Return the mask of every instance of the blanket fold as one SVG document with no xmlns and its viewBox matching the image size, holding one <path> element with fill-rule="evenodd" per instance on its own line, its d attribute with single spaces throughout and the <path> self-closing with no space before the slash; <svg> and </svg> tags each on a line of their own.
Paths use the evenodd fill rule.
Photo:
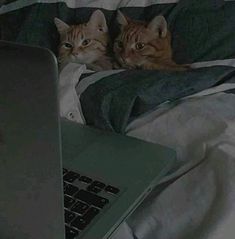
<svg viewBox="0 0 235 239">
<path fill-rule="evenodd" d="M 120 133 L 124 133 L 127 124 L 136 118 L 155 109 L 164 102 L 174 102 L 177 100 L 182 98 L 223 83 L 231 83 L 235 82 L 235 68 L 224 66 L 215 66 L 196 69 L 191 69 L 190 71 L 180 72 L 146 71 L 133 70 L 129 71 L 124 71 L 105 77 L 91 85 L 81 94 L 80 98 L 83 114 L 87 124 L 103 129 L 115 131 Z"/>
</svg>

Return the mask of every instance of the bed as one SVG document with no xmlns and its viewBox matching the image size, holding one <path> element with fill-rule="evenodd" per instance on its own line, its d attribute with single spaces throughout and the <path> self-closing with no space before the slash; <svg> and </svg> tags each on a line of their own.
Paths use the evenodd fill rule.
<svg viewBox="0 0 235 239">
<path fill-rule="evenodd" d="M 211 0 L 164 0 L 123 1 L 119 0 L 63 1 L 15 1 L 3 2 L 0 11 L 1 35 L 2 39 L 46 47 L 57 53 L 58 37 L 53 21 L 55 16 L 60 18 L 69 23 L 78 23 L 87 20 L 91 13 L 98 8 L 104 12 L 113 38 L 117 32 L 117 27 L 115 19 L 117 9 L 121 9 L 123 13 L 133 18 L 141 20 L 149 20 L 158 14 L 163 14 L 166 18 L 173 36 L 174 59 L 178 63 L 192 64 L 192 68 L 186 72 L 174 72 L 131 70 L 122 69 L 99 72 L 88 71 L 85 66 L 72 63 L 68 65 L 60 72 L 59 84 L 59 93 L 61 116 L 71 120 L 105 130 L 108 130 L 168 146 L 176 150 L 177 154 L 177 160 L 171 172 L 163 178 L 153 191 L 122 226 L 113 238 L 118 239 L 180 239 L 189 238 L 205 239 L 234 238 L 235 231 L 233 224 L 235 217 L 234 203 L 235 193 L 235 61 L 235 1 Z"/>
</svg>

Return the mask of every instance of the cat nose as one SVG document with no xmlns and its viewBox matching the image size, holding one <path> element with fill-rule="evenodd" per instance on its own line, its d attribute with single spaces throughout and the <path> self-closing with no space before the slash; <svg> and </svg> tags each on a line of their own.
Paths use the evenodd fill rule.
<svg viewBox="0 0 235 239">
<path fill-rule="evenodd" d="M 72 55 L 74 55 L 74 56 L 78 55 L 78 52 L 76 51 L 72 51 Z"/>
<path fill-rule="evenodd" d="M 125 53 L 123 52 L 121 52 L 120 55 L 122 59 L 125 59 Z"/>
<path fill-rule="evenodd" d="M 73 48 L 72 54 L 75 55 L 79 55 L 81 49 L 79 47 L 74 49 Z"/>
<path fill-rule="evenodd" d="M 127 64 L 131 63 L 131 60 L 128 56 L 125 60 L 125 61 Z"/>
</svg>

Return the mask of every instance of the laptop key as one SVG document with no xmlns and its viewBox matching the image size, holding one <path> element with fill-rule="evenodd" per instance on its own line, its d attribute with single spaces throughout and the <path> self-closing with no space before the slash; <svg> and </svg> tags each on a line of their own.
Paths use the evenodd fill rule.
<svg viewBox="0 0 235 239">
<path fill-rule="evenodd" d="M 65 223 L 69 223 L 68 224 L 76 217 L 76 214 L 65 209 L 64 211 Z"/>
<path fill-rule="evenodd" d="M 85 221 L 81 216 L 79 216 L 71 223 L 71 227 L 72 226 L 80 230 L 84 230 L 85 228 L 89 223 L 89 221 Z"/>
<path fill-rule="evenodd" d="M 90 222 L 100 211 L 99 209 L 92 207 L 91 208 L 90 207 L 88 211 L 87 211 L 83 217 L 85 220 Z"/>
<path fill-rule="evenodd" d="M 65 181 L 71 183 L 75 181 L 75 180 L 79 178 L 80 175 L 74 172 L 70 171 L 71 172 L 66 173 L 63 178 L 64 180 Z"/>
<path fill-rule="evenodd" d="M 73 208 L 72 206 L 71 211 L 73 211 L 77 213 L 82 215 L 86 212 L 89 207 L 90 206 L 82 202 L 78 201 L 74 206 L 73 204 Z"/>
<path fill-rule="evenodd" d="M 91 185 L 94 187 L 98 187 L 102 189 L 105 187 L 105 184 L 99 181 L 94 181 Z"/>
<path fill-rule="evenodd" d="M 65 182 L 63 182 L 64 191 L 65 189 L 66 188 L 68 184 Z"/>
<path fill-rule="evenodd" d="M 75 197 L 80 200 L 87 203 L 88 204 L 95 206 L 99 208 L 103 208 L 105 205 L 109 203 L 109 200 L 105 198 L 99 196 L 91 193 L 87 191 L 83 190 L 80 190 L 76 195 L 75 193 Z"/>
<path fill-rule="evenodd" d="M 65 226 L 66 239 L 73 239 L 80 234 L 79 233 L 76 229 L 75 229 L 68 226 Z"/>
<path fill-rule="evenodd" d="M 119 189 L 115 187 L 109 185 L 109 186 L 106 187 L 105 190 L 106 191 L 113 194 L 118 194 L 119 193 Z"/>
<path fill-rule="evenodd" d="M 103 190 L 101 188 L 90 185 L 87 187 L 88 192 L 89 191 L 94 193 L 98 193 Z"/>
<path fill-rule="evenodd" d="M 64 194 L 71 196 L 75 194 L 79 189 L 79 188 L 73 185 L 69 184 L 68 183 L 65 189 L 64 187 Z"/>
<path fill-rule="evenodd" d="M 88 184 L 92 182 L 92 179 L 88 177 L 84 176 L 81 176 L 79 179 L 79 181 L 86 183 L 88 183 Z"/>
<path fill-rule="evenodd" d="M 75 199 L 74 199 L 69 196 L 65 195 L 64 198 L 64 206 L 65 208 L 69 208 L 75 203 Z"/>
<path fill-rule="evenodd" d="M 92 207 L 85 213 L 85 215 L 81 217 L 79 216 L 74 220 L 73 220 L 71 224 L 74 228 L 75 227 L 80 230 L 84 230 L 85 228 L 99 212 L 99 209 Z"/>
</svg>

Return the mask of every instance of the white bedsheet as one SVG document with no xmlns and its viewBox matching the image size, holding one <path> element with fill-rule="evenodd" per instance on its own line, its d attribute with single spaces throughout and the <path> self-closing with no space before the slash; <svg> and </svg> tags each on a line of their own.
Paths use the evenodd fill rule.
<svg viewBox="0 0 235 239">
<path fill-rule="evenodd" d="M 235 95 L 221 92 L 225 89 L 234 88 L 234 85 L 228 85 L 224 84 L 219 87 L 201 92 L 181 100 L 175 106 L 164 104 L 155 111 L 132 122 L 127 128 L 128 135 L 168 146 L 176 150 L 178 163 L 181 165 L 175 173 L 164 178 L 161 183 L 176 179 L 160 193 L 156 190 L 149 196 L 133 214 L 128 221 L 122 224 L 112 239 L 213 239 L 234 239 L 235 231 L 234 223 L 235 219 L 235 198 Z M 77 86 L 78 95 L 75 94 L 75 86 L 79 80 L 80 75 L 85 69 L 75 65 L 70 65 L 61 72 L 59 86 L 61 116 L 80 123 L 85 123 L 79 101 L 79 96 L 87 87 L 84 82 Z M 90 81 L 88 85 L 94 83 Z"/>
<path fill-rule="evenodd" d="M 160 112 L 158 110 L 149 115 L 130 124 L 128 128 L 128 135 L 134 136 L 148 141 L 162 144 L 174 148 L 177 152 L 177 159 L 183 164 L 177 172 L 170 177 L 174 178 L 184 173 L 157 196 L 157 192 L 153 192 L 135 212 L 128 221 L 128 222 L 121 226 L 113 239 L 184 239 L 230 239 L 234 238 L 235 232 L 234 221 L 235 223 L 235 95 L 222 93 L 189 99 L 183 101 L 173 108 Z M 164 179 L 169 181 L 169 177 Z"/>
</svg>

